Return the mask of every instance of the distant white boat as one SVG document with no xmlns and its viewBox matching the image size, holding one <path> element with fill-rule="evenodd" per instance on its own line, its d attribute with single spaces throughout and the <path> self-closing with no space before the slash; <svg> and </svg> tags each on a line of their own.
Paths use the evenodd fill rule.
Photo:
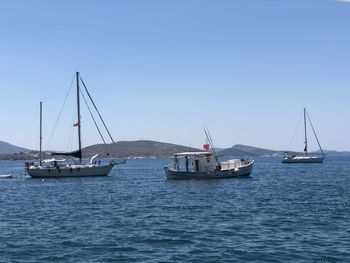
<svg viewBox="0 0 350 263">
<path fill-rule="evenodd" d="M 4 175 L 0 175 L 0 179 L 7 179 L 12 178 L 12 174 L 2 174 Z"/>
<path fill-rule="evenodd" d="M 295 156 L 291 155 L 293 156 L 285 156 L 283 160 L 282 159 L 282 163 L 322 163 L 325 157 L 321 156 L 322 157 L 312 156 Z"/>
<path fill-rule="evenodd" d="M 89 97 L 97 112 L 98 112 L 92 99 L 84 83 L 81 79 L 78 72 L 76 73 L 77 91 L 77 105 L 78 121 L 74 126 L 78 128 L 78 142 L 79 148 L 77 151 L 65 153 L 51 153 L 51 155 L 58 156 L 70 156 L 79 159 L 74 161 L 74 164 L 66 163 L 64 159 L 58 159 L 54 158 L 42 161 L 41 153 L 42 151 L 42 104 L 40 101 L 40 159 L 39 163 L 26 163 L 26 171 L 31 177 L 36 178 L 68 177 L 79 177 L 102 176 L 107 176 L 117 162 L 111 161 L 107 164 L 101 164 L 101 162 L 94 162 L 94 160 L 98 155 L 98 154 L 92 157 L 89 164 L 84 164 L 82 161 L 81 136 L 80 107 L 80 89 L 79 84 L 80 80 L 81 80 Z M 112 141 L 114 142 L 108 130 L 105 125 L 105 127 Z M 104 122 L 99 114 L 103 124 Z M 99 133 L 101 131 L 98 129 Z"/>
<path fill-rule="evenodd" d="M 282 163 L 321 163 L 325 160 L 325 155 L 323 151 L 317 136 L 310 119 L 307 113 L 305 107 L 304 109 L 304 128 L 305 142 L 304 140 L 305 145 L 304 149 L 305 155 L 303 156 L 299 156 L 295 153 L 287 153 L 284 157 L 282 161 Z M 307 116 L 313 132 L 319 147 L 320 151 L 322 154 L 322 156 L 311 156 L 308 152 L 308 146 L 307 131 L 306 120 L 306 116 Z"/>
<path fill-rule="evenodd" d="M 165 166 L 164 169 L 167 179 L 207 179 L 230 178 L 248 176 L 251 174 L 254 162 L 254 160 L 234 159 L 229 160 L 224 162 L 217 162 L 217 157 L 213 153 L 209 152 L 185 152 L 181 153 L 177 153 L 174 155 L 175 159 L 174 163 L 168 166 Z M 179 165 L 179 158 L 185 158 L 184 165 Z"/>
</svg>

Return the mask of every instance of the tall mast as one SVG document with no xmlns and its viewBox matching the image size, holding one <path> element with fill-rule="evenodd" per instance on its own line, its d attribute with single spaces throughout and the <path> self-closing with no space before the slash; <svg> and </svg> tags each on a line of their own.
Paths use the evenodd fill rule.
<svg viewBox="0 0 350 263">
<path fill-rule="evenodd" d="M 304 123 L 305 139 L 305 146 L 304 150 L 306 157 L 308 154 L 308 148 L 307 139 L 307 135 L 306 120 L 306 110 L 304 107 Z"/>
<path fill-rule="evenodd" d="M 40 141 L 39 156 L 39 164 L 41 167 L 42 163 L 42 103 L 40 100 Z"/>
<path fill-rule="evenodd" d="M 77 108 L 78 120 L 77 124 L 78 128 L 78 140 L 80 156 L 79 158 L 79 162 L 80 164 L 82 160 L 81 155 L 81 131 L 80 114 L 80 96 L 79 79 L 79 72 L 76 72 L 77 91 Z"/>
</svg>

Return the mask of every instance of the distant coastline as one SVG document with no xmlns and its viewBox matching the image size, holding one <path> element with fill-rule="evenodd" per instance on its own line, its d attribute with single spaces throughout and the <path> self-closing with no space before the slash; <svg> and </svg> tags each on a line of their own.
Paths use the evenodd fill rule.
<svg viewBox="0 0 350 263">
<path fill-rule="evenodd" d="M 89 158 L 99 152 L 99 158 L 106 158 L 110 157 L 117 158 L 128 158 L 132 159 L 153 158 L 158 158 L 171 157 L 175 152 L 197 151 L 201 151 L 201 149 L 193 148 L 185 146 L 148 140 L 139 140 L 137 141 L 120 141 L 113 144 L 99 144 L 93 145 L 83 148 L 83 158 Z M 286 151 L 278 151 L 238 144 L 237 144 L 229 148 L 223 149 L 217 149 L 218 155 L 224 157 L 228 156 L 240 158 L 241 157 L 282 157 Z M 0 160 L 29 160 L 38 159 L 39 153 L 38 151 L 28 150 L 23 151 L 24 148 L 13 146 L 12 151 L 17 147 L 20 151 L 6 153 L 0 148 Z M 350 156 L 350 152 L 330 151 L 324 151 L 329 156 Z M 50 152 L 45 151 L 43 154 L 43 158 L 50 158 Z"/>
</svg>

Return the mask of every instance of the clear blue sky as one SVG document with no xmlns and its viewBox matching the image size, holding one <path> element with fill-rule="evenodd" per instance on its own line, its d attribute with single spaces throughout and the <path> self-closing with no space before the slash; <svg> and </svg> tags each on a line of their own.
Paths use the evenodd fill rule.
<svg viewBox="0 0 350 263">
<path fill-rule="evenodd" d="M 19 146 L 38 149 L 38 109 L 40 99 L 44 104 L 44 148 L 68 150 L 74 148 L 74 129 L 72 125 L 75 121 L 73 101 L 67 102 L 59 127 L 50 139 L 54 123 L 75 72 L 80 71 L 116 141 L 146 139 L 200 147 L 204 142 L 203 123 L 210 128 L 215 145 L 219 147 L 229 147 L 238 143 L 273 149 L 303 150 L 302 126 L 300 119 L 303 106 L 307 107 L 323 147 L 327 149 L 350 150 L 350 3 L 331 0 L 222 0 L 215 1 L 197 0 L 119 0 L 68 0 L 54 1 L 34 0 L 30 1 L 6 0 L 0 2 L 0 60 L 1 116 L 0 139 Z M 89 117 L 83 110 L 83 146 L 101 142 L 97 133 L 92 127 Z M 311 149 L 318 148 L 312 141 Z"/>
</svg>

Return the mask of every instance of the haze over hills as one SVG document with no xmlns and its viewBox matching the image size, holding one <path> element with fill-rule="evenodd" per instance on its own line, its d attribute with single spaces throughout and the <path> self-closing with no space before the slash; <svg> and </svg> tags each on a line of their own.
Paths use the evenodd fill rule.
<svg viewBox="0 0 350 263">
<path fill-rule="evenodd" d="M 285 151 L 277 151 L 260 148 L 249 146 L 238 144 L 237 144 L 229 148 L 225 149 L 219 152 L 219 155 L 226 156 L 240 157 L 245 156 L 249 156 L 253 157 L 258 156 L 283 156 L 284 152 Z"/>
<path fill-rule="evenodd" d="M 27 149 L 13 145 L 9 143 L 2 141 L 0 141 L 0 154 L 13 154 L 23 152 L 29 151 L 31 150 Z"/>
<path fill-rule="evenodd" d="M 139 156 L 146 157 L 158 157 L 171 156 L 177 152 L 198 151 L 202 151 L 204 150 L 173 144 L 153 141 L 145 140 L 138 141 L 121 141 L 114 144 L 99 144 L 90 146 L 83 149 L 83 157 L 90 157 L 97 153 L 99 153 L 101 157 L 106 157 L 108 152 L 110 156 L 125 157 L 135 157 Z M 220 156 L 243 157 L 280 157 L 284 155 L 285 151 L 278 151 L 237 144 L 230 148 L 224 149 L 216 149 L 216 150 Z M 350 152 L 326 151 L 325 149 L 325 153 L 330 156 L 350 156 Z"/>
<path fill-rule="evenodd" d="M 290 151 L 279 151 L 260 148 L 238 144 L 237 144 L 229 148 L 228 148 L 218 152 L 219 155 L 224 156 L 240 157 L 244 156 L 259 157 L 280 157 L 284 156 L 285 152 L 292 152 Z M 350 156 L 350 152 L 344 151 L 324 150 L 324 153 L 328 156 Z M 314 152 L 310 152 L 310 154 L 321 154 L 321 150 Z M 294 152 L 301 155 L 305 154 L 303 152 Z"/>
<path fill-rule="evenodd" d="M 177 152 L 198 151 L 202 151 L 202 149 L 198 149 L 185 146 L 148 140 L 139 140 L 137 141 L 120 141 L 113 144 L 98 144 L 89 146 L 82 149 L 84 159 L 85 158 L 89 158 L 98 153 L 100 158 L 109 157 L 168 157 Z M 283 156 L 285 151 L 278 151 L 237 144 L 229 148 L 225 149 L 216 148 L 216 150 L 220 156 L 227 156 L 239 158 L 242 157 L 270 157 Z M 21 147 L 15 146 L 5 142 L 0 141 L 0 159 L 28 159 L 28 156 L 38 156 L 38 152 L 29 150 Z M 350 156 L 350 152 L 326 151 L 324 152 L 329 156 Z M 49 158 L 49 154 L 46 150 L 44 156 Z"/>
</svg>

